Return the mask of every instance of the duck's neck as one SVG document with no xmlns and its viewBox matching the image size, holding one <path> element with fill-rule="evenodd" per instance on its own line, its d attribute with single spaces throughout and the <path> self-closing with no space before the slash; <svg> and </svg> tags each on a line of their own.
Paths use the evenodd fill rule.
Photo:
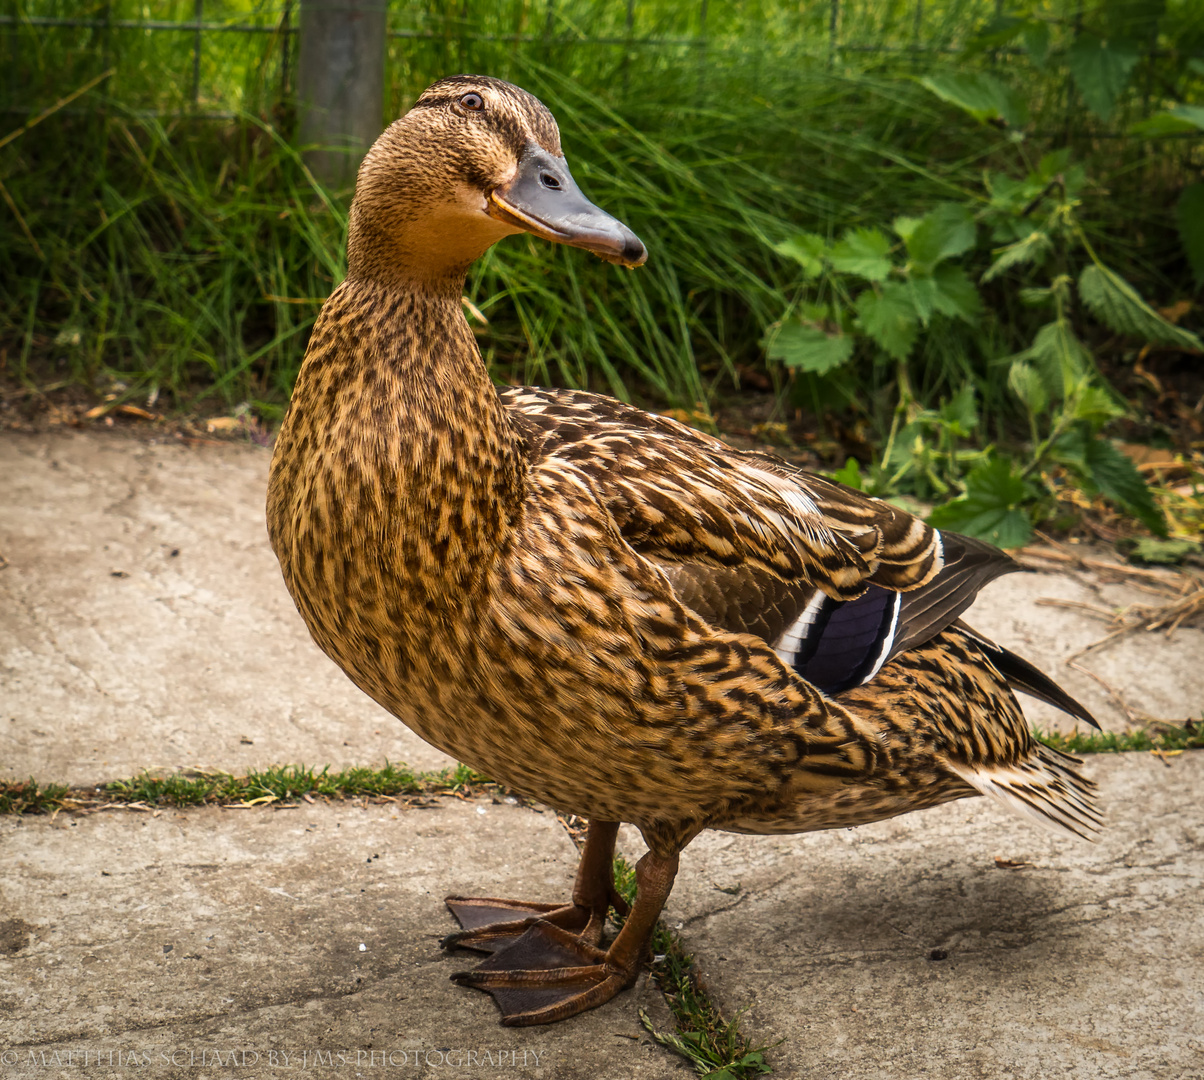
<svg viewBox="0 0 1204 1080">
<path fill-rule="evenodd" d="M 328 300 L 316 322 L 282 437 L 295 440 L 308 432 L 307 465 L 329 536 L 337 534 L 347 544 L 383 545 L 384 573 L 410 581 L 416 592 L 472 591 L 483 579 L 520 513 L 524 486 L 521 444 L 487 374 L 462 309 L 462 281 L 439 288 L 370 283 L 350 278 Z"/>
</svg>

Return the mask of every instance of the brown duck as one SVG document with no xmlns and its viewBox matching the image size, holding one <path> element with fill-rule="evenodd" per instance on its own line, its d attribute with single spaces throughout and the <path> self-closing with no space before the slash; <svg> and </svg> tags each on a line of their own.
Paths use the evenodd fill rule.
<svg viewBox="0 0 1204 1080">
<path fill-rule="evenodd" d="M 269 533 L 289 589 L 316 642 L 361 688 L 430 743 L 523 794 L 591 821 L 575 885 L 568 903 L 448 897 L 463 930 L 444 942 L 493 954 L 455 980 L 491 992 L 507 1024 L 549 1023 L 603 1003 L 634 981 L 678 868 L 679 853 L 703 828 L 780 834 L 861 824 L 980 793 L 1057 830 L 1087 836 L 1099 826 L 1091 782 L 1030 735 L 1011 688 L 1038 696 L 1093 724 L 1089 714 L 1032 665 L 974 633 L 958 619 L 980 588 L 1016 564 L 988 544 L 938 531 L 899 509 L 766 455 L 739 451 L 681 424 L 590 393 L 493 386 L 461 310 L 467 267 L 498 239 L 524 230 L 634 268 L 647 257 L 636 235 L 586 200 L 570 176 L 554 118 L 534 96 L 496 79 L 460 75 L 437 82 L 371 148 L 359 172 L 348 237 L 348 276 L 321 309 L 273 457 L 268 497 Z M 638 893 L 630 911 L 614 890 L 611 867 L 618 823 L 634 823 L 649 847 L 636 869 Z M 628 917 L 614 941 L 602 946 L 609 908 Z"/>
</svg>

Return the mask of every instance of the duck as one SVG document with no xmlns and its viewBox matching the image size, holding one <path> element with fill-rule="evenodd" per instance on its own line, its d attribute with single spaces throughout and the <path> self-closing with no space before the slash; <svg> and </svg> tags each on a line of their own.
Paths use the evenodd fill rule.
<svg viewBox="0 0 1204 1080">
<path fill-rule="evenodd" d="M 634 270 L 648 253 L 632 229 L 590 202 L 571 176 L 553 114 L 529 92 L 496 78 L 459 74 L 434 83 L 377 139 L 360 166 L 348 223 L 346 276 L 320 308 L 273 452 L 267 496 L 267 529 L 287 587 L 315 642 L 363 691 L 429 743 L 522 796 L 589 821 L 571 894 L 561 901 L 449 895 L 446 902 L 459 927 L 442 945 L 486 955 L 453 980 L 490 993 L 506 1026 L 555 1023 L 607 1002 L 636 981 L 686 847 L 704 829 L 779 835 L 854 826 L 980 794 L 1058 833 L 1091 839 L 1103 827 L 1094 784 L 1077 770 L 1081 762 L 1034 739 L 1014 692 L 1031 694 L 1094 726 L 1092 715 L 1037 667 L 970 628 L 961 617 L 984 585 L 1018 566 L 988 543 L 937 529 L 889 502 L 607 396 L 567 389 L 494 386 L 462 310 L 468 268 L 502 238 L 524 232 Z M 630 906 L 616 891 L 612 870 L 620 824 L 635 826 L 648 849 L 635 866 L 636 894 Z M 606 925 L 612 909 L 623 923 L 611 938 Z"/>
</svg>

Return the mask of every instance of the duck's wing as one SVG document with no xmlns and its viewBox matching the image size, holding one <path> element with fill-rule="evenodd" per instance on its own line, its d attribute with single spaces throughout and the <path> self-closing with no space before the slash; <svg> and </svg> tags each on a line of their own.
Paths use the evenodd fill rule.
<svg viewBox="0 0 1204 1080">
<path fill-rule="evenodd" d="M 767 455 L 741 451 L 669 418 L 652 415 L 610 399 L 580 392 L 511 387 L 500 394 L 528 443 L 530 458 L 546 470 L 562 463 L 588 478 L 628 544 L 645 556 L 671 564 L 697 564 L 721 568 L 758 570 L 772 579 L 811 586 L 835 600 L 852 600 L 872 585 L 891 590 L 909 590 L 930 581 L 944 566 L 941 534 L 907 512 Z"/>
<path fill-rule="evenodd" d="M 1007 683 L 1097 727 L 1091 713 L 1031 663 L 977 634 L 959 620 L 985 584 L 1020 567 L 997 547 L 975 539 L 932 529 L 904 511 L 765 455 L 742 452 L 669 418 L 650 415 L 611 399 L 573 391 L 513 388 L 501 392 L 528 437 L 532 460 L 563 459 L 589 474 L 630 544 L 661 568 L 681 602 L 714 627 L 758 636 L 810 684 L 832 695 L 869 682 L 886 664 L 954 627 L 970 636 Z"/>
</svg>

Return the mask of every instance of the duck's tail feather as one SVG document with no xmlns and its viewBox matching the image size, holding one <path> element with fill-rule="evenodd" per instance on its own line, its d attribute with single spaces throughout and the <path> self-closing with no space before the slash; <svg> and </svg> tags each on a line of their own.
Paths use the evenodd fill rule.
<svg viewBox="0 0 1204 1080">
<path fill-rule="evenodd" d="M 1104 823 L 1096 801 L 1096 785 L 1073 768 L 1082 763 L 1079 759 L 1038 743 L 1031 760 L 1005 765 L 974 765 L 952 761 L 948 767 L 963 780 L 981 793 L 1007 808 L 1061 835 L 1069 835 L 1093 841 Z"/>
<path fill-rule="evenodd" d="M 1099 723 L 1087 709 L 1032 663 L 983 637 L 959 619 L 954 625 L 977 643 L 991 662 L 1012 688 L 1035 697 L 1102 731 Z"/>
</svg>

